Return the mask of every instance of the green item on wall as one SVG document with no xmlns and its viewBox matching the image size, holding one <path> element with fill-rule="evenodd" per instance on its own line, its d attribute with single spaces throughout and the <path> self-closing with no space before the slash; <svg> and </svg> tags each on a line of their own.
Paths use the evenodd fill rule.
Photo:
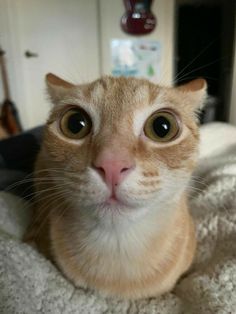
<svg viewBox="0 0 236 314">
<path fill-rule="evenodd" d="M 152 76 L 154 76 L 155 72 L 153 67 L 150 63 L 147 68 L 147 75 L 151 77 Z"/>
</svg>

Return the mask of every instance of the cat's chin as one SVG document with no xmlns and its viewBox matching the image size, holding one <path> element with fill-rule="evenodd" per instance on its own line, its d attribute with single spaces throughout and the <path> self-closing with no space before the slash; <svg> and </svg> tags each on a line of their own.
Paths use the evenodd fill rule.
<svg viewBox="0 0 236 314">
<path fill-rule="evenodd" d="M 102 207 L 114 209 L 115 211 L 116 207 L 118 209 L 126 208 L 129 207 L 129 204 L 126 203 L 122 200 L 113 195 L 111 196 L 101 204 L 102 206 Z"/>
<path fill-rule="evenodd" d="M 105 205 L 109 206 L 109 205 L 113 206 L 111 205 L 116 205 L 114 206 L 119 205 L 117 206 L 121 205 L 125 205 L 122 201 L 118 200 L 116 196 L 111 196 L 111 198 L 110 196 L 106 202 L 105 200 Z"/>
<path fill-rule="evenodd" d="M 137 208 L 133 206 L 127 201 L 123 200 L 123 199 L 113 195 L 104 200 L 100 203 L 98 203 L 95 205 L 97 210 L 103 212 L 109 212 L 118 213 L 123 212 L 123 213 L 132 211 Z"/>
</svg>

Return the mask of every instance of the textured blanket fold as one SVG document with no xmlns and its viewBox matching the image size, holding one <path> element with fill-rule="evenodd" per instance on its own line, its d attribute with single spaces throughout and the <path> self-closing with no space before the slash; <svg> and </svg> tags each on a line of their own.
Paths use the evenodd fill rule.
<svg viewBox="0 0 236 314">
<path fill-rule="evenodd" d="M 105 298 L 89 290 L 75 288 L 53 265 L 35 250 L 20 240 L 28 222 L 29 216 L 28 204 L 15 196 L 2 192 L 0 194 L 0 314 L 6 314 L 23 313 L 27 314 L 42 313 L 83 313 L 146 314 L 183 314 L 236 314 L 236 308 L 236 128 L 225 124 L 213 123 L 202 127 L 201 134 L 200 161 L 189 187 L 190 193 L 190 206 L 196 224 L 198 243 L 197 254 L 192 269 L 180 280 L 173 291 L 160 297 L 134 301 Z"/>
</svg>

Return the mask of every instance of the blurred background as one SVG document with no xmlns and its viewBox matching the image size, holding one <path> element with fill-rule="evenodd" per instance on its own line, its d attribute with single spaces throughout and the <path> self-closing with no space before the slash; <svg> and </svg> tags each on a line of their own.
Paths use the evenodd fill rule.
<svg viewBox="0 0 236 314">
<path fill-rule="evenodd" d="M 168 85 L 178 85 L 198 77 L 204 77 L 208 83 L 209 99 L 201 118 L 202 123 L 213 121 L 227 121 L 236 125 L 236 78 L 235 33 L 236 0 L 140 0 L 136 1 L 104 0 L 0 0 L 0 36 L 1 58 L 0 97 L 2 129 L 0 136 L 5 137 L 9 135 L 41 125 L 45 122 L 50 108 L 45 89 L 45 74 L 51 72 L 73 83 L 84 83 L 105 74 L 145 77 L 157 83 Z M 3 127 L 7 116 L 8 129 Z"/>
</svg>

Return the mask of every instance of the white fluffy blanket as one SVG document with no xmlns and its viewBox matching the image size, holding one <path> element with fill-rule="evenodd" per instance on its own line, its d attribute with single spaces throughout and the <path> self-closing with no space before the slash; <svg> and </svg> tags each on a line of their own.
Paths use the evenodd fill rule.
<svg viewBox="0 0 236 314">
<path fill-rule="evenodd" d="M 192 269 L 188 275 L 181 279 L 173 291 L 161 297 L 142 300 L 132 301 L 104 298 L 89 290 L 77 289 L 61 275 L 53 265 L 30 246 L 22 243 L 20 239 L 27 223 L 27 215 L 24 201 L 3 192 L 0 195 L 0 314 L 24 313 L 28 314 L 41 313 L 88 313 L 147 314 L 155 313 L 168 314 L 192 313 L 201 314 L 236 314 L 236 308 L 236 128 L 231 126 L 218 123 L 213 123 L 202 128 L 201 158 L 192 183 L 190 205 L 197 226 L 198 246 L 197 255 Z"/>
</svg>

